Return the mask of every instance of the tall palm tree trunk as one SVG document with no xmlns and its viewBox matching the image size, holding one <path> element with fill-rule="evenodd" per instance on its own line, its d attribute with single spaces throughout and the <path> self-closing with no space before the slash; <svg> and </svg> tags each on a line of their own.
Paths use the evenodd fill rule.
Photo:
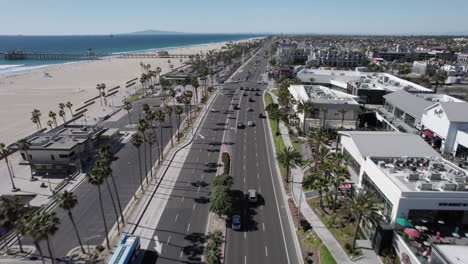
<svg viewBox="0 0 468 264">
<path fill-rule="evenodd" d="M 107 225 L 105 217 L 104 210 L 102 202 L 102 198 L 101 189 L 100 185 L 97 185 L 98 191 L 99 200 L 101 211 L 103 221 L 104 225 L 106 240 L 106 244 L 108 249 L 110 249 L 109 239 L 108 236 L 108 232 Z"/>
<path fill-rule="evenodd" d="M 48 250 L 52 263 L 55 264 L 55 259 L 53 255 L 52 250 L 50 243 L 49 236 L 46 236 L 46 241 Z"/>
<path fill-rule="evenodd" d="M 34 240 L 34 242 L 33 242 L 37 250 L 38 250 L 41 257 L 42 263 L 45 264 L 45 261 L 43 253 L 41 248 L 38 242 L 39 241 Z"/>
<path fill-rule="evenodd" d="M 78 241 L 79 242 L 82 253 L 85 254 L 85 250 L 84 250 L 83 246 L 78 230 L 72 214 L 71 210 L 68 210 L 68 214 L 70 221 L 71 221 L 74 228 L 75 233 Z"/>
<path fill-rule="evenodd" d="M 143 143 L 144 147 L 144 176 L 146 179 L 147 175 L 147 171 L 148 173 L 147 166 L 147 154 L 146 141 L 145 139 Z"/>
<path fill-rule="evenodd" d="M 119 234 L 120 232 L 120 226 L 119 219 L 119 215 L 117 211 L 117 207 L 116 207 L 114 198 L 111 190 L 110 187 L 107 177 L 105 178 L 106 186 L 107 187 L 110 197 L 110 199 L 112 203 L 114 211 L 116 218 L 117 226 Z"/>
<path fill-rule="evenodd" d="M 123 223 L 125 222 L 121 205 L 120 197 L 119 196 L 115 181 L 113 174 L 112 172 L 110 175 L 110 176 L 116 196 L 117 203 L 119 208 L 120 215 Z"/>
<path fill-rule="evenodd" d="M 22 244 L 19 233 L 17 231 L 16 235 L 18 242 L 18 244 L 20 248 L 20 252 L 23 253 L 24 251 L 22 245 Z"/>
<path fill-rule="evenodd" d="M 172 118 L 173 117 L 169 116 L 169 120 L 170 124 L 169 129 L 170 127 L 170 133 L 171 147 L 173 147 L 173 136 L 172 131 L 173 133 L 172 126 Z"/>
<path fill-rule="evenodd" d="M 353 239 L 352 244 L 352 248 L 354 251 L 356 246 L 356 242 L 359 226 L 359 225 L 361 221 L 362 215 L 359 215 L 358 219 L 356 221 L 356 225 L 354 231 Z"/>
<path fill-rule="evenodd" d="M 143 192 L 144 192 L 143 186 L 142 184 L 143 180 L 142 182 L 141 162 L 141 154 L 140 149 L 138 149 L 138 153 L 139 165 L 139 173 L 138 173 L 140 180 L 140 186 Z"/>
<path fill-rule="evenodd" d="M 164 152 L 163 154 L 164 148 L 163 150 L 164 146 L 163 148 L 164 143 L 163 145 L 162 134 L 162 121 L 160 121 L 160 142 L 161 142 L 160 146 L 161 150 L 160 152 L 161 160 L 164 160 Z"/>
<path fill-rule="evenodd" d="M 150 151 L 149 151 L 150 167 L 150 178 L 153 178 L 153 171 L 152 152 L 153 148 L 152 150 L 152 144 L 149 144 Z M 146 182 L 148 185 L 148 179 L 146 176 Z"/>
<path fill-rule="evenodd" d="M 178 132 L 180 128 L 180 115 L 177 115 L 177 119 L 176 117 L 177 123 L 177 131 L 176 129 L 177 133 L 177 141 L 179 144 L 180 139 L 179 135 L 180 133 Z"/>
</svg>

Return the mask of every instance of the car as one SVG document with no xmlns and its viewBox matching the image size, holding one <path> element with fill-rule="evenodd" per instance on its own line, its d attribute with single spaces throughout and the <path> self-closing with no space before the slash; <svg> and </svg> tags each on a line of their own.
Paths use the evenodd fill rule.
<svg viewBox="0 0 468 264">
<path fill-rule="evenodd" d="M 251 127 L 255 126 L 254 122 L 252 121 L 248 121 L 248 126 Z"/>
<path fill-rule="evenodd" d="M 238 129 L 242 129 L 246 127 L 245 126 L 242 122 L 238 122 L 237 127 Z"/>
<path fill-rule="evenodd" d="M 241 85 L 240 90 L 244 90 L 244 89 Z"/>
<path fill-rule="evenodd" d="M 234 105 L 234 110 L 239 110 L 241 108 L 237 105 Z"/>
<path fill-rule="evenodd" d="M 261 95 L 257 92 L 256 91 L 255 96 L 259 96 Z"/>
<path fill-rule="evenodd" d="M 257 93 L 259 91 L 261 90 L 258 88 L 256 88 Z"/>
<path fill-rule="evenodd" d="M 257 84 L 261 84 L 262 82 L 261 81 L 257 81 Z"/>
<path fill-rule="evenodd" d="M 263 113 L 259 113 L 258 116 L 260 118 L 265 118 L 265 115 Z"/>
<path fill-rule="evenodd" d="M 247 110 L 250 112 L 253 112 L 255 110 L 251 107 L 250 106 Z"/>
<path fill-rule="evenodd" d="M 247 93 L 243 93 L 243 96 L 247 96 Z"/>
<path fill-rule="evenodd" d="M 233 83 L 240 83 L 238 82 L 240 81 L 237 80 L 233 81 Z"/>
<path fill-rule="evenodd" d="M 212 108 L 209 110 L 213 113 L 219 112 L 215 109 L 213 108 Z"/>
<path fill-rule="evenodd" d="M 240 230 L 241 228 L 241 219 L 240 215 L 233 215 L 232 218 L 232 229 L 235 230 Z"/>
<path fill-rule="evenodd" d="M 247 198 L 249 203 L 256 203 L 258 200 L 257 193 L 255 189 L 249 189 L 247 193 Z"/>
<path fill-rule="evenodd" d="M 249 98 L 249 102 L 254 102 L 256 101 L 252 98 Z"/>
</svg>

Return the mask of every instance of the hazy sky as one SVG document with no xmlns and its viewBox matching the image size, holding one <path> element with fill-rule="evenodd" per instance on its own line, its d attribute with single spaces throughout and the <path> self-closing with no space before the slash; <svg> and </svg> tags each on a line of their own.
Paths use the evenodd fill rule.
<svg viewBox="0 0 468 264">
<path fill-rule="evenodd" d="M 0 35 L 46 35 L 99 34 L 122 33 L 150 29 L 205 33 L 268 32 L 277 33 L 332 33 L 391 34 L 468 32 L 468 0 L 309 0 L 172 0 L 168 1 L 152 0 L 0 0 L 1 11 L 0 16 Z"/>
</svg>

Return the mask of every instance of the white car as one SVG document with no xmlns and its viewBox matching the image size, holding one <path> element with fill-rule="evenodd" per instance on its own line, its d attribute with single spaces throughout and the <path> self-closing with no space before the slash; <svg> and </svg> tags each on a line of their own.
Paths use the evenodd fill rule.
<svg viewBox="0 0 468 264">
<path fill-rule="evenodd" d="M 247 123 L 249 127 L 253 127 L 254 126 L 254 122 L 252 121 L 248 121 L 248 123 Z"/>
<path fill-rule="evenodd" d="M 211 112 L 216 113 L 218 111 L 216 109 L 212 108 L 210 110 Z"/>
<path fill-rule="evenodd" d="M 232 218 L 232 229 L 235 230 L 240 230 L 241 228 L 241 217 L 238 215 L 234 215 Z"/>
<path fill-rule="evenodd" d="M 258 201 L 257 194 L 256 190 L 253 189 L 249 189 L 248 192 L 247 197 L 248 195 L 248 202 L 252 203 L 256 203 Z"/>
</svg>

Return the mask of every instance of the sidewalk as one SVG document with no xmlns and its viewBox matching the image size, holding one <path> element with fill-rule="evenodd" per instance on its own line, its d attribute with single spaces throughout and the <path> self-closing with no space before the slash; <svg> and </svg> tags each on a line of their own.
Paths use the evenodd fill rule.
<svg viewBox="0 0 468 264">
<path fill-rule="evenodd" d="M 302 182 L 304 175 L 305 170 L 299 169 L 293 169 L 291 173 L 293 177 L 293 187 L 292 196 L 294 201 L 296 205 L 300 204 L 300 209 L 306 220 L 310 223 L 314 230 L 329 250 L 337 262 L 338 263 L 350 263 L 350 260 L 339 243 L 329 231 L 310 207 L 307 202 L 305 195 L 301 190 L 302 186 Z M 281 121 L 279 125 L 280 129 L 280 132 L 286 147 L 293 147 L 290 139 L 288 130 L 286 126 Z M 277 103 L 277 97 L 272 93 L 269 94 L 272 96 L 274 102 Z"/>
<path fill-rule="evenodd" d="M 296 206 L 299 205 L 301 212 L 330 251 L 338 263 L 382 263 L 381 259 L 373 251 L 369 240 L 357 240 L 357 247 L 361 249 L 364 256 L 355 261 L 351 261 L 341 246 L 335 238 L 329 231 L 310 207 L 307 202 L 305 193 L 302 190 L 302 182 L 306 169 L 302 168 L 298 169 L 292 169 L 293 183 L 293 189 L 292 196 Z M 280 132 L 283 140 L 286 147 L 293 147 L 288 130 L 284 123 L 280 121 Z M 270 93 L 275 103 L 277 103 L 277 96 L 272 93 Z"/>
</svg>

